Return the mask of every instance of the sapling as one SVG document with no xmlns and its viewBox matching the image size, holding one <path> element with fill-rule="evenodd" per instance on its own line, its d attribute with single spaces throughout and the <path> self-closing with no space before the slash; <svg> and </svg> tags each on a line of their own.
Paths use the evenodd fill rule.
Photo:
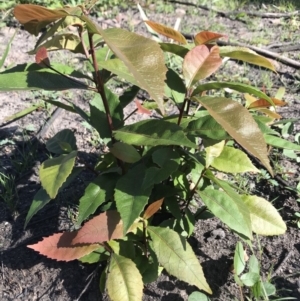
<svg viewBox="0 0 300 301">
<path fill-rule="evenodd" d="M 76 260 L 87 263 L 108 262 L 101 278 L 111 300 L 142 300 L 144 284 L 155 281 L 163 268 L 172 275 L 211 295 L 212 291 L 206 280 L 199 261 L 186 239 L 193 234 L 195 224 L 206 213 L 217 217 L 250 245 L 253 232 L 263 235 L 278 235 L 286 232 L 286 226 L 275 208 L 266 200 L 253 195 L 239 195 L 230 183 L 217 177 L 216 172 L 238 174 L 247 172 L 256 173 L 260 172 L 249 159 L 249 155 L 257 158 L 269 173 L 274 175 L 268 157 L 266 136 L 271 137 L 270 120 L 256 113 L 261 108 L 276 107 L 276 99 L 249 85 L 233 82 L 203 82 L 222 67 L 223 58 L 241 60 L 275 71 L 275 67 L 269 60 L 246 48 L 232 47 L 219 47 L 215 42 L 227 35 L 204 31 L 197 33 L 193 43 L 189 43 L 181 33 L 167 26 L 151 21 L 144 21 L 153 31 L 170 39 L 172 43 L 160 42 L 120 28 L 103 29 L 88 17 L 90 6 L 65 7 L 53 10 L 34 5 L 16 5 L 14 15 L 29 33 L 38 36 L 41 30 L 45 29 L 30 53 L 35 55 L 36 62 L 20 64 L 0 74 L 0 87 L 1 91 L 24 90 L 38 90 L 61 91 L 70 89 L 89 90 L 93 95 L 89 101 L 89 111 L 82 110 L 69 98 L 67 104 L 56 100 L 44 99 L 49 103 L 80 116 L 84 121 L 98 132 L 108 151 L 99 156 L 95 166 L 76 167 L 78 152 L 75 134 L 69 129 L 63 129 L 47 141 L 45 148 L 54 155 L 40 165 L 41 188 L 35 195 L 25 221 L 25 227 L 36 214 L 70 184 L 85 167 L 94 172 L 95 178 L 88 183 L 79 203 L 76 231 L 56 233 L 28 247 L 52 259 L 65 261 Z M 156 119 L 151 118 L 125 125 L 124 107 L 133 102 L 140 89 L 148 93 L 147 99 L 142 103 L 135 102 L 138 111 L 156 110 Z M 85 68 L 75 68 L 49 60 L 49 52 L 65 50 L 84 56 Z M 130 85 L 119 97 L 107 85 L 116 77 L 122 78 Z M 228 98 L 214 96 L 213 91 L 226 88 L 240 92 L 241 103 Z M 166 66 L 166 53 L 181 57 L 182 64 L 179 71 Z M 166 107 L 171 105 L 178 109 L 178 115 L 166 115 Z M 251 105 L 242 105 L 246 92 L 253 98 Z"/>
</svg>

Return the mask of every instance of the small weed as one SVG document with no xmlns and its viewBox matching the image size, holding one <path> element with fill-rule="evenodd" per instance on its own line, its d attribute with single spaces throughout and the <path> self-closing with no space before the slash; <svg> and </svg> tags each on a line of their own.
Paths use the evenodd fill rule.
<svg viewBox="0 0 300 301">
<path fill-rule="evenodd" d="M 0 200 L 4 201 L 8 207 L 11 212 L 15 211 L 18 200 L 18 193 L 16 187 L 15 181 L 15 177 L 14 175 L 6 174 L 2 172 L 0 172 Z"/>
</svg>

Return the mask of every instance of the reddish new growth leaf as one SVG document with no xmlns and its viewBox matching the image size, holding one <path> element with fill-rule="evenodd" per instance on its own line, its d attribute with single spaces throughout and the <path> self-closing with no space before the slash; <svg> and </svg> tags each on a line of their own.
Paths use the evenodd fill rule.
<svg viewBox="0 0 300 301">
<path fill-rule="evenodd" d="M 150 204 L 146 210 L 145 211 L 143 217 L 146 219 L 148 219 L 156 213 L 160 208 L 163 202 L 164 198 L 161 199 L 156 201 Z"/>
<path fill-rule="evenodd" d="M 95 217 L 89 221 L 80 229 L 75 237 L 73 237 L 72 242 L 73 245 L 85 243 L 100 243 L 108 241 L 114 239 L 118 239 L 123 237 L 123 224 L 120 217 L 119 213 L 116 211 L 107 211 Z"/>
<path fill-rule="evenodd" d="M 99 244 L 79 245 L 71 245 L 72 239 L 77 235 L 77 231 L 72 232 L 57 233 L 49 237 L 46 237 L 41 241 L 36 244 L 28 245 L 28 248 L 30 248 L 49 258 L 54 259 L 60 261 L 69 261 L 77 259 L 89 254 L 98 248 L 99 248 Z"/>
<path fill-rule="evenodd" d="M 266 108 L 271 106 L 270 102 L 269 102 L 266 100 L 262 99 L 258 99 L 250 104 L 248 108 L 250 109 L 253 108 Z M 287 103 L 283 101 L 273 98 L 271 98 L 275 106 L 283 106 L 287 105 Z"/>
<path fill-rule="evenodd" d="M 137 99 L 135 99 L 135 103 L 137 107 L 137 112 L 141 114 L 144 114 L 151 115 L 151 111 L 143 107 Z"/>
<path fill-rule="evenodd" d="M 47 50 L 45 47 L 41 47 L 37 52 L 35 57 L 36 63 L 43 67 L 49 67 L 50 65 L 50 61 L 48 57 Z"/>
<path fill-rule="evenodd" d="M 172 39 L 182 44 L 187 44 L 187 42 L 184 36 L 179 32 L 170 27 L 151 21 L 148 20 L 144 22 L 149 26 L 156 32 L 167 37 Z"/>
<path fill-rule="evenodd" d="M 211 49 L 206 45 L 198 45 L 190 50 L 186 55 L 183 62 L 183 75 L 186 81 L 186 85 L 188 88 L 198 81 L 205 79 L 213 73 L 218 70 L 222 63 L 222 60 L 219 54 L 219 47 L 214 45 Z"/>
<path fill-rule="evenodd" d="M 228 39 L 228 36 L 226 35 L 216 33 L 207 31 L 202 31 L 196 35 L 194 39 L 195 45 L 199 45 L 206 44 L 213 42 L 219 39 L 220 38 L 224 38 Z"/>
</svg>

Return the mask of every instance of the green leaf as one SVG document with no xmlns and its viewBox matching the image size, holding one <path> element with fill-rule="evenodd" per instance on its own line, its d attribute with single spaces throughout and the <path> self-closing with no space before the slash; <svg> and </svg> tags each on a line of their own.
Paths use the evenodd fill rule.
<svg viewBox="0 0 300 301">
<path fill-rule="evenodd" d="M 223 140 L 231 138 L 224 129 L 212 116 L 208 115 L 199 118 L 190 122 L 189 123 L 187 127 L 184 131 L 186 133 L 190 135 L 198 137 L 214 139 L 215 140 Z"/>
<path fill-rule="evenodd" d="M 256 257 L 254 256 L 256 255 L 251 255 L 249 261 L 248 266 L 249 264 L 249 271 L 253 273 L 260 274 L 260 264 Z"/>
<path fill-rule="evenodd" d="M 260 171 L 252 164 L 252 163 L 246 154 L 240 150 L 232 147 L 225 146 L 223 150 L 219 156 L 215 158 L 214 159 L 211 164 L 212 166 L 213 167 L 223 172 L 233 173 L 255 172 L 255 173 Z"/>
<path fill-rule="evenodd" d="M 196 292 L 193 292 L 190 296 L 189 294 L 188 301 L 210 301 L 210 299 L 204 294 L 200 292 L 194 291 Z"/>
<path fill-rule="evenodd" d="M 0 91 L 30 90 L 43 90 L 58 91 L 70 89 L 88 89 L 87 85 L 81 82 L 75 81 L 70 78 L 67 78 L 49 69 L 48 70 L 38 71 L 31 71 L 4 73 L 0 73 Z"/>
<path fill-rule="evenodd" d="M 116 185 L 115 192 L 115 200 L 117 208 L 123 222 L 123 230 L 125 235 L 128 230 L 133 223 L 140 215 L 148 201 L 150 193 L 152 188 L 151 186 L 144 189 L 142 186 L 144 180 L 146 169 L 143 164 L 139 164 L 131 169 L 124 175 L 119 179 Z"/>
<path fill-rule="evenodd" d="M 240 275 L 244 270 L 246 265 L 245 260 L 245 258 L 243 246 L 241 242 L 238 242 L 236 246 L 235 252 L 234 255 L 234 268 L 236 275 Z"/>
<path fill-rule="evenodd" d="M 262 285 L 263 285 L 266 292 L 267 296 L 271 296 L 276 294 L 276 287 L 272 284 L 269 282 L 263 282 Z"/>
<path fill-rule="evenodd" d="M 157 257 L 160 264 L 166 269 L 168 273 L 192 285 L 194 285 L 210 294 L 213 293 L 207 283 L 203 273 L 202 268 L 198 260 L 189 244 L 173 230 L 167 228 L 155 227 L 151 226 L 146 229 L 152 240 L 151 245 Z"/>
<path fill-rule="evenodd" d="M 117 142 L 113 144 L 113 145 L 110 149 L 111 153 L 117 158 L 123 161 L 124 162 L 130 163 L 134 163 L 140 160 L 141 158 L 141 156 L 133 146 L 122 142 Z"/>
<path fill-rule="evenodd" d="M 113 173 L 111 174 L 104 174 L 100 175 L 89 184 L 85 190 L 84 195 L 80 198 L 79 203 L 78 216 L 76 225 L 79 225 L 91 215 L 95 212 L 100 205 L 109 200 L 113 197 L 114 191 L 115 186 L 119 176 Z"/>
<path fill-rule="evenodd" d="M 205 203 L 210 210 L 219 218 L 226 224 L 231 228 L 236 231 L 251 239 L 252 235 L 250 213 L 247 206 L 244 203 L 240 195 L 236 193 L 230 185 L 226 182 L 218 179 L 207 169 L 205 176 L 219 186 L 223 191 L 215 190 L 211 190 L 209 187 L 204 190 L 207 196 Z M 204 191 L 198 191 L 200 195 Z"/>
<path fill-rule="evenodd" d="M 123 93 L 119 98 L 120 103 L 123 108 L 125 108 L 128 104 L 134 100 L 140 90 L 141 89 L 137 86 L 132 86 L 123 92 Z"/>
<path fill-rule="evenodd" d="M 164 63 L 164 56 L 159 44 L 152 40 L 131 32 L 118 28 L 111 28 L 113 29 L 101 30 L 100 33 L 107 44 L 117 57 L 122 60 L 134 77 L 140 87 L 146 90 L 157 103 L 160 110 L 164 114 L 163 98 L 165 75 L 167 70 Z"/>
<path fill-rule="evenodd" d="M 189 49 L 183 46 L 171 43 L 159 43 L 159 44 L 161 48 L 164 52 L 169 52 L 177 55 L 183 58 L 185 57 L 185 56 L 189 51 Z"/>
<path fill-rule="evenodd" d="M 225 46 L 220 48 L 220 55 L 224 57 L 229 57 L 233 59 L 239 60 L 252 64 L 266 68 L 276 72 L 276 70 L 274 66 L 269 59 L 257 54 L 257 53 L 250 49 L 243 47 Z"/>
<path fill-rule="evenodd" d="M 272 205 L 272 204 L 263 198 L 257 196 L 243 195 L 242 198 L 249 210 L 251 219 L 252 229 L 255 233 L 262 235 L 278 235 L 286 233 L 286 225 L 282 219 L 278 212 Z"/>
<path fill-rule="evenodd" d="M 83 263 L 87 263 L 91 264 L 106 260 L 109 258 L 109 254 L 102 245 L 99 248 L 89 254 L 86 255 L 80 258 L 79 261 Z"/>
<path fill-rule="evenodd" d="M 134 85 L 139 85 L 138 81 L 137 81 L 133 75 L 129 70 L 123 61 L 118 58 L 115 58 L 104 61 L 98 61 L 98 66 L 104 69 L 105 69 L 118 76 L 122 79 L 124 79 L 128 82 L 133 84 Z"/>
<path fill-rule="evenodd" d="M 108 124 L 105 110 L 103 101 L 99 94 L 95 94 L 94 98 L 90 102 L 90 122 L 93 127 L 97 130 L 99 134 L 102 139 L 107 138 L 110 140 L 111 134 L 110 128 Z M 121 107 L 119 99 L 117 95 L 113 93 L 110 89 L 104 86 L 106 96 L 111 116 L 112 116 L 113 126 L 115 129 L 123 125 L 123 108 Z"/>
<path fill-rule="evenodd" d="M 24 230 L 34 215 L 50 202 L 51 199 L 44 188 L 41 188 L 35 195 L 28 211 L 24 225 Z M 72 171 L 71 175 L 70 175 L 64 183 L 59 190 L 59 192 L 69 185 L 80 173 L 83 169 L 80 167 L 75 167 Z"/>
<path fill-rule="evenodd" d="M 43 99 L 43 101 L 44 101 L 51 104 L 63 109 L 70 112 L 75 113 L 76 113 L 76 110 L 74 109 L 74 105 L 70 106 L 71 105 L 67 105 L 59 101 L 58 101 L 51 99 Z"/>
<path fill-rule="evenodd" d="M 126 126 L 118 130 L 114 131 L 114 135 L 117 140 L 121 140 L 127 144 L 138 145 L 152 146 L 163 145 L 177 145 L 186 146 L 192 148 L 197 148 L 197 146 L 186 137 L 181 127 L 175 124 L 166 121 L 160 120 L 144 120 L 134 124 Z"/>
<path fill-rule="evenodd" d="M 153 184 L 158 184 L 167 179 L 172 173 L 178 169 L 180 156 L 176 151 L 170 148 L 162 148 L 155 151 L 152 155 L 153 162 L 160 167 L 152 166 L 147 169 L 143 184 L 143 187 L 145 188 L 155 185 Z"/>
<path fill-rule="evenodd" d="M 134 261 L 142 276 L 144 284 L 153 282 L 154 281 L 158 278 L 159 274 L 159 270 L 160 268 L 157 259 L 153 260 L 154 259 L 151 260 L 144 255 L 140 255 L 135 258 Z"/>
<path fill-rule="evenodd" d="M 165 82 L 166 83 L 165 88 L 165 95 L 170 98 L 174 99 L 175 102 L 178 106 L 178 104 L 182 104 L 184 100 L 186 92 L 186 89 L 184 84 L 181 78 L 176 72 L 171 69 L 168 69 L 167 75 L 166 73 L 167 78 Z"/>
<path fill-rule="evenodd" d="M 77 151 L 73 151 L 66 155 L 61 155 L 57 158 L 49 159 L 43 162 L 40 168 L 40 177 L 41 183 L 43 187 L 51 198 L 55 198 L 57 194 L 59 189 L 66 180 L 70 174 L 74 166 L 76 157 L 77 155 Z"/>
<path fill-rule="evenodd" d="M 258 89 L 254 87 L 244 84 L 240 83 L 226 82 L 212 82 L 208 83 L 197 86 L 197 88 L 193 91 L 192 96 L 199 94 L 203 93 L 202 92 L 214 89 L 221 89 L 228 88 L 244 93 L 248 93 L 253 95 L 257 97 L 257 98 L 261 98 L 266 100 L 270 102 L 271 105 L 273 105 L 273 100 L 264 93 Z"/>
<path fill-rule="evenodd" d="M 112 253 L 109 268 L 109 272 L 107 276 L 107 286 L 108 294 L 111 300 L 118 301 L 141 301 L 143 293 L 143 285 L 142 278 L 136 266 L 132 260 L 128 258 Z"/>
<path fill-rule="evenodd" d="M 48 194 L 44 188 L 40 188 L 38 192 L 35 195 L 32 202 L 27 214 L 26 219 L 24 225 L 24 229 L 26 228 L 29 222 L 35 214 L 50 202 L 51 200 L 50 196 Z"/>
<path fill-rule="evenodd" d="M 72 33 L 63 33 L 61 34 L 57 34 L 53 36 L 48 40 L 44 43 L 39 45 L 38 47 L 33 50 L 28 52 L 28 54 L 35 54 L 40 48 L 44 47 L 49 51 L 63 50 L 62 49 L 68 50 L 74 53 L 79 53 L 84 54 L 84 51 L 80 38 L 76 35 Z"/>
<path fill-rule="evenodd" d="M 197 82 L 206 78 L 219 69 L 222 63 L 222 60 L 219 55 L 219 47 L 214 45 L 211 49 L 205 45 L 198 45 L 189 51 L 184 58 L 183 65 L 182 69 L 184 78 L 186 82 L 186 87 L 190 87 Z"/>
<path fill-rule="evenodd" d="M 198 192 L 202 200 L 212 213 L 231 228 L 237 232 L 242 234 L 249 238 L 251 237 L 251 233 L 245 222 L 244 213 L 240 211 L 239 204 L 237 204 L 238 201 L 232 198 L 226 194 L 222 191 L 210 189 L 205 189 Z"/>
<path fill-rule="evenodd" d="M 57 134 L 47 141 L 46 146 L 47 150 L 53 153 L 58 154 L 70 153 L 72 151 L 77 150 L 76 141 L 75 135 L 74 135 L 73 131 L 72 131 L 68 129 L 64 129 L 57 133 Z"/>
<path fill-rule="evenodd" d="M 41 108 L 45 106 L 41 103 L 42 104 L 37 104 L 31 105 L 31 106 L 20 111 L 12 115 L 5 118 L 6 121 L 13 120 L 15 121 L 33 112 L 39 108 Z"/>
<path fill-rule="evenodd" d="M 252 116 L 244 107 L 237 102 L 226 98 L 220 97 L 213 98 L 209 97 L 193 97 L 193 100 L 201 103 L 208 111 L 213 118 L 246 150 L 254 156 L 258 158 L 271 174 L 273 176 L 273 172 L 269 162 L 267 148 L 264 137 Z"/>
<path fill-rule="evenodd" d="M 264 137 L 267 144 L 278 148 L 287 149 L 291 150 L 300 151 L 300 145 L 296 144 L 284 139 L 271 135 L 265 134 Z"/>
<path fill-rule="evenodd" d="M 0 69 L 2 68 L 9 53 L 11 46 L 12 43 L 16 35 L 18 30 L 15 30 L 14 34 L 11 37 L 9 41 L 6 46 L 5 50 L 0 60 Z"/>
<path fill-rule="evenodd" d="M 260 281 L 260 275 L 256 273 L 249 272 L 244 274 L 240 277 L 240 279 L 243 283 L 245 285 L 249 287 L 251 287 L 256 283 L 259 281 Z"/>
<path fill-rule="evenodd" d="M 267 124 L 272 120 L 268 120 L 266 123 L 264 120 L 264 116 L 260 115 L 259 117 L 258 115 L 256 116 L 254 115 L 253 117 L 257 124 L 258 124 L 259 128 L 264 135 L 266 134 L 277 135 L 278 135 L 278 132 L 274 131 L 276 130 L 271 129 L 269 125 Z"/>
</svg>

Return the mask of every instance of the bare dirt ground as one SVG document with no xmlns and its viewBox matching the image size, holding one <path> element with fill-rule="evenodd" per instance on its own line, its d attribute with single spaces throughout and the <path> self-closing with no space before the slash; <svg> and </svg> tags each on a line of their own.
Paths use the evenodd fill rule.
<svg viewBox="0 0 300 301">
<path fill-rule="evenodd" d="M 76 132 L 77 144 L 85 160 L 93 162 L 95 155 L 101 151 L 101 147 L 93 143 L 92 133 L 84 126 L 80 118 L 69 113 L 61 113 L 39 139 L 34 139 L 35 135 L 45 126 L 53 109 L 36 111 L 17 121 L 5 126 L 5 118 L 46 97 L 62 100 L 61 96 L 56 93 L 27 92 L 0 93 L 0 172 L 15 177 L 16 189 L 13 193 L 14 211 L 9 210 L 6 204 L 0 199 L 0 299 L 4 301 L 9 300 L 71 300 L 108 300 L 107 296 L 99 292 L 98 285 L 101 268 L 93 265 L 84 265 L 77 262 L 57 262 L 46 258 L 25 247 L 54 232 L 73 229 L 76 209 L 76 205 L 85 188 L 85 181 L 93 178 L 93 174 L 87 171 L 81 174 L 72 186 L 63 192 L 35 216 L 25 230 L 23 228 L 26 215 L 34 195 L 39 188 L 38 167 L 46 158 L 44 141 L 63 128 L 70 128 Z M 289 18 L 271 18 L 247 17 L 241 21 L 232 19 L 210 11 L 177 4 L 173 13 L 160 13 L 150 9 L 146 10 L 151 20 L 173 26 L 178 15 L 182 16 L 181 29 L 183 33 L 194 34 L 204 29 L 228 34 L 231 41 L 237 41 L 264 48 L 271 44 L 293 42 L 300 42 L 300 16 Z M 293 297 L 300 301 L 300 233 L 292 219 L 293 213 L 299 211 L 296 195 L 281 183 L 276 188 L 264 179 L 257 183 L 253 180 L 250 184 L 253 192 L 271 201 L 275 199 L 274 204 L 288 225 L 287 234 L 276 237 L 260 237 L 262 273 L 266 276 L 271 273 L 280 297 Z M 240 300 L 240 292 L 230 272 L 237 237 L 216 219 L 198 222 L 196 231 L 190 242 L 203 267 L 207 280 L 213 291 L 212 300 Z M 222 71 L 225 77 L 233 78 L 237 74 L 258 87 L 265 87 L 267 93 L 274 95 L 278 87 L 286 86 L 286 93 L 284 100 L 290 104 L 279 111 L 284 118 L 300 118 L 300 81 L 299 70 L 276 61 L 280 73 L 274 74 L 251 67 L 246 67 L 235 62 L 229 62 Z M 197 289 L 163 273 L 157 281 L 146 286 L 144 290 L 144 300 L 182 301 L 188 299 L 188 295 Z M 35 61 L 25 53 L 33 48 L 35 39 L 22 30 L 18 30 L 5 66 Z M 121 13 L 111 21 L 97 19 L 104 26 L 126 26 L 138 32 L 146 32 L 136 9 L 132 9 Z M 280 157 L 279 161 L 289 176 L 287 180 L 289 186 L 295 187 L 299 180 L 300 168 L 296 161 Z M 72 98 L 74 102 L 83 108 L 87 107 L 88 94 L 77 91 L 66 91 L 63 96 Z M 1 27 L 0 32 L 0 58 L 14 30 L 12 22 L 11 27 Z M 299 61 L 300 47 L 292 51 L 277 50 L 284 56 Z M 78 60 L 75 56 L 56 54 L 55 58 L 61 60 L 66 59 L 72 64 Z M 293 134 L 300 133 L 300 123 L 296 122 Z M 91 280 L 90 288 L 81 296 L 86 284 Z M 258 7 L 251 6 L 243 9 L 250 11 L 257 11 Z M 260 252 L 257 244 L 255 250 Z M 143 118 L 139 115 L 132 118 Z M 1 195 L 5 191 L 1 187 Z M 209 79 L 216 80 L 216 76 Z"/>
</svg>

